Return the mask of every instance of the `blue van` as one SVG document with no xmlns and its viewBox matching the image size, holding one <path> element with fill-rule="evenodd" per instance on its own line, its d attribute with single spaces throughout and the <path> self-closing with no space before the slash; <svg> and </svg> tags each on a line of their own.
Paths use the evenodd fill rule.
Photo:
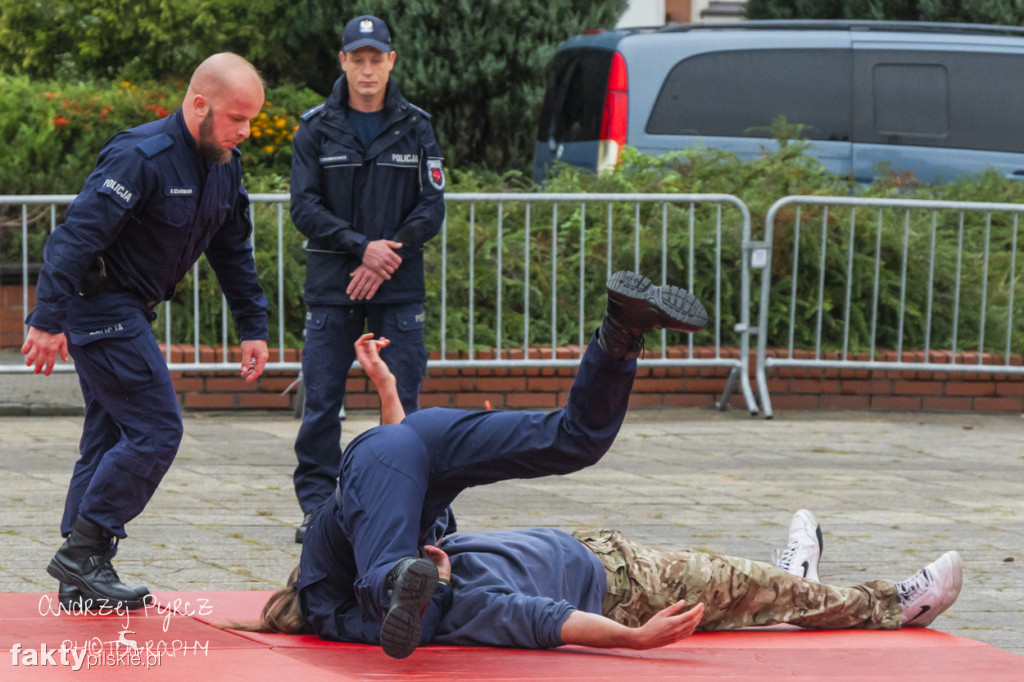
<svg viewBox="0 0 1024 682">
<path fill-rule="evenodd" d="M 587 33 L 562 42 L 550 64 L 535 150 L 534 179 L 540 183 L 555 160 L 600 172 L 613 166 L 625 144 L 652 155 L 701 145 L 733 152 L 741 159 L 752 159 L 777 145 L 768 126 L 780 115 L 791 124 L 801 124 L 811 152 L 833 173 L 870 183 L 882 162 L 895 172 L 912 172 L 922 182 L 944 182 L 993 167 L 1005 175 L 1024 179 L 1024 28 L 936 23 L 808 20 L 804 21 L 752 21 L 721 24 L 676 24 L 657 29 L 630 29 Z"/>
</svg>

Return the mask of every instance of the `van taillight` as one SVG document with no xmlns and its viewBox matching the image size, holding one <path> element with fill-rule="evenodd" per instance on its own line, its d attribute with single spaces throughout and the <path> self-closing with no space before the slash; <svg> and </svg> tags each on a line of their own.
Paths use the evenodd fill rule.
<svg viewBox="0 0 1024 682">
<path fill-rule="evenodd" d="M 598 165 L 598 171 L 612 168 L 617 162 L 620 150 L 625 146 L 627 133 L 628 107 L 628 75 L 624 59 L 619 52 L 615 52 L 612 57 L 611 67 L 609 72 L 601 126 Z"/>
</svg>

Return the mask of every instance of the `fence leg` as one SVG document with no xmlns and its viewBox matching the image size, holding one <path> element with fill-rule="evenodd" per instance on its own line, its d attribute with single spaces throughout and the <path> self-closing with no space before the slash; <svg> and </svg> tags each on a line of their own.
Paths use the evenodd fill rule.
<svg viewBox="0 0 1024 682">
<path fill-rule="evenodd" d="M 727 411 L 729 407 L 729 402 L 731 397 L 735 392 L 739 379 L 739 368 L 733 367 L 730 371 L 728 378 L 721 397 L 715 404 L 715 409 L 719 411 Z"/>
</svg>

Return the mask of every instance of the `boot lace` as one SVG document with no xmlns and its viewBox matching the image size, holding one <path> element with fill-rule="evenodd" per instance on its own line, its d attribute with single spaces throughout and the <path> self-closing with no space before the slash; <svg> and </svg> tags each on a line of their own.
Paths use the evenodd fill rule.
<svg viewBox="0 0 1024 682">
<path fill-rule="evenodd" d="M 117 574 L 110 561 L 117 553 L 118 538 L 116 536 L 111 539 L 110 545 L 102 552 L 94 555 L 90 557 L 91 564 L 97 569 L 98 577 L 102 577 L 104 582 L 111 582 L 115 581 L 120 582 L 119 576 Z"/>
</svg>

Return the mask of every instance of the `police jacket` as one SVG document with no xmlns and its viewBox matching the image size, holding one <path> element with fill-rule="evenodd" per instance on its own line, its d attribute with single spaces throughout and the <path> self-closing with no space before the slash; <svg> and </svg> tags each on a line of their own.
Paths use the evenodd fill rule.
<svg viewBox="0 0 1024 682">
<path fill-rule="evenodd" d="M 49 334 L 62 331 L 70 298 L 80 293 L 83 275 L 102 258 L 106 290 L 128 291 L 150 306 L 171 298 L 178 283 L 205 251 L 235 318 L 242 340 L 268 339 L 266 300 L 258 281 L 252 249 L 247 239 L 252 231 L 248 197 L 241 183 L 241 167 L 237 149 L 227 163 L 211 164 L 200 156 L 180 109 L 171 116 L 116 134 L 102 147 L 96 167 L 69 208 L 66 219 L 50 236 L 44 248 L 44 264 L 36 287 L 37 305 L 25 322 Z"/>
<path fill-rule="evenodd" d="M 307 239 L 306 305 L 352 303 L 345 291 L 350 281 L 350 275 L 361 263 L 367 243 L 376 239 L 390 239 L 404 244 L 398 253 L 404 259 L 390 280 L 384 281 L 371 302 L 380 303 L 424 302 L 423 245 L 439 232 L 445 211 L 443 193 L 445 182 L 440 151 L 426 113 L 406 101 L 393 81 L 387 83 L 384 120 L 379 132 L 368 148 L 363 146 L 347 117 L 348 85 L 345 76 L 339 78 L 326 102 L 302 114 L 300 126 L 294 137 L 291 182 L 291 216 L 295 226 Z"/>
</svg>

